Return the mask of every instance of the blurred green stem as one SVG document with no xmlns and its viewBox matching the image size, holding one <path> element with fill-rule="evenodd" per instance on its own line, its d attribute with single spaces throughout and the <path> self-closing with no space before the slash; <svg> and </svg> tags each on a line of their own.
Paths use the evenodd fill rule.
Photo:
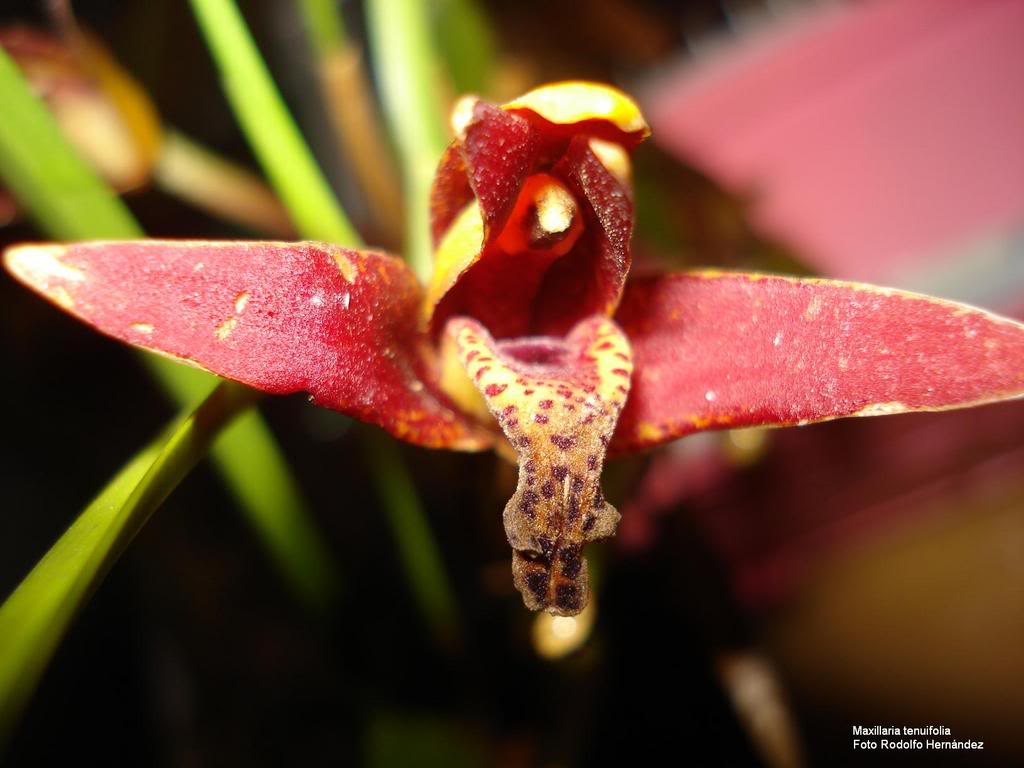
<svg viewBox="0 0 1024 768">
<path fill-rule="evenodd" d="M 459 635 L 459 620 L 455 598 L 447 577 L 445 568 L 417 494 L 411 477 L 393 440 L 381 434 L 369 434 L 367 437 L 371 480 L 383 503 L 413 595 L 423 618 L 430 625 L 436 636 L 443 641 L 457 640 Z"/>
<path fill-rule="evenodd" d="M 345 46 L 347 38 L 344 22 L 339 9 L 340 0 L 301 0 L 299 7 L 304 19 L 306 29 L 318 58 L 323 58 L 335 50 Z"/>
<path fill-rule="evenodd" d="M 106 238 L 136 238 L 144 235 L 127 208 L 110 188 L 83 162 L 65 140 L 52 116 L 33 94 L 17 66 L 0 47 L 0 102 L 5 106 L 0 125 L 0 177 L 41 229 L 57 239 Z"/>
<path fill-rule="evenodd" d="M 347 36 L 337 0 L 305 0 L 299 4 L 303 22 L 314 56 L 318 84 L 338 148 L 359 186 L 378 245 L 398 247 L 405 222 L 401 187 L 392 151 L 366 70 L 364 51 Z"/>
<path fill-rule="evenodd" d="M 417 0 L 367 0 L 367 17 L 373 62 L 379 80 L 385 115 L 397 146 L 402 164 L 407 215 L 406 252 L 410 265 L 425 282 L 431 273 L 431 242 L 429 226 L 429 194 L 435 169 L 447 142 L 447 130 L 438 96 L 440 67 L 430 30 L 428 15 L 431 4 Z"/>
<path fill-rule="evenodd" d="M 21 710 L 75 614 L 152 513 L 207 452 L 212 441 L 231 420 L 254 404 L 259 394 L 233 382 L 221 382 L 200 405 L 133 458 L 82 513 L 0 608 L 0 748 L 5 744 Z"/>
<path fill-rule="evenodd" d="M 361 239 L 335 198 L 290 115 L 233 0 L 190 0 L 193 10 L 221 76 L 223 87 L 238 121 L 265 173 L 289 210 L 300 234 L 305 238 L 325 241 L 348 247 L 360 247 Z"/>
<path fill-rule="evenodd" d="M 488 98 L 495 72 L 497 56 L 495 40 L 487 19 L 477 0 L 438 0 L 437 7 L 438 15 L 437 24 L 438 40 L 454 86 L 457 93 L 472 93 Z"/>
<path fill-rule="evenodd" d="M 256 409 L 251 409 L 225 428 L 213 444 L 212 452 L 223 474 L 231 480 L 232 493 L 285 579 L 306 605 L 321 612 L 328 610 L 340 586 L 338 567 L 315 525 L 294 475 L 276 445 L 274 435 Z M 159 374 L 166 389 L 182 402 L 194 402 L 206 392 L 205 381 L 196 378 L 196 370 L 147 353 L 143 358 L 150 369 Z M 208 380 L 219 381 L 215 376 L 203 375 Z"/>
</svg>

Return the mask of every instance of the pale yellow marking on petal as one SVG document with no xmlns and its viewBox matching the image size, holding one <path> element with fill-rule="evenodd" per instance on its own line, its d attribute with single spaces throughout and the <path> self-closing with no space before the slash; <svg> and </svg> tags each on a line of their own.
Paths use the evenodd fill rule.
<svg viewBox="0 0 1024 768">
<path fill-rule="evenodd" d="M 45 286 L 51 279 L 69 282 L 83 282 L 87 276 L 82 270 L 65 264 L 60 257 L 67 251 L 63 245 L 23 245 L 8 249 L 5 254 L 5 261 L 9 270 L 21 279 L 33 285 Z"/>
<path fill-rule="evenodd" d="M 219 341 L 223 341 L 228 338 L 236 326 L 238 321 L 237 317 L 231 316 L 220 324 L 215 331 L 215 334 Z"/>
<path fill-rule="evenodd" d="M 901 402 L 895 401 L 889 402 L 873 403 L 853 413 L 850 415 L 856 417 L 865 416 L 873 416 L 890 415 L 907 412 L 912 409 Z"/>
<path fill-rule="evenodd" d="M 641 422 L 637 425 L 636 432 L 638 439 L 642 442 L 651 442 L 659 440 L 663 436 L 664 432 L 661 428 L 654 424 L 649 422 Z"/>
<path fill-rule="evenodd" d="M 822 306 L 822 302 L 820 296 L 813 296 L 805 310 L 802 316 L 805 321 L 810 321 L 816 318 L 820 313 Z"/>
<path fill-rule="evenodd" d="M 340 271 L 343 278 L 350 284 L 354 282 L 357 275 L 357 268 L 345 253 L 341 249 L 331 248 L 331 254 Z"/>
<path fill-rule="evenodd" d="M 140 322 L 130 323 L 130 327 L 132 330 L 145 335 L 151 335 L 154 330 L 154 326 L 149 323 Z"/>
<path fill-rule="evenodd" d="M 72 310 L 74 306 L 74 301 L 70 293 L 62 286 L 56 286 L 48 290 L 48 294 L 55 303 L 67 310 Z"/>
<path fill-rule="evenodd" d="M 245 309 L 250 297 L 249 292 L 243 291 L 236 296 L 234 304 L 236 315 L 242 313 Z"/>
</svg>

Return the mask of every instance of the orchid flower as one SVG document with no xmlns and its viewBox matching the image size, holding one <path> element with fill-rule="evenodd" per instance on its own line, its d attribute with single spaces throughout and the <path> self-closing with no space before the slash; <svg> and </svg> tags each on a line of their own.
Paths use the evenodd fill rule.
<svg viewBox="0 0 1024 768">
<path fill-rule="evenodd" d="M 836 418 L 971 406 L 1024 394 L 1024 325 L 968 306 L 896 290 L 828 280 L 710 271 L 651 275 L 628 281 L 633 216 L 629 155 L 649 131 L 632 99 L 607 85 L 572 82 L 544 86 L 500 107 L 467 96 L 456 104 L 452 121 L 455 137 L 437 169 L 431 200 L 434 273 L 425 287 L 398 257 L 313 242 L 122 241 L 19 245 L 6 251 L 5 264 L 16 277 L 71 314 L 113 337 L 274 394 L 308 392 L 313 402 L 380 426 L 398 438 L 425 447 L 497 451 L 519 462 L 518 485 L 503 514 L 513 554 L 513 579 L 528 607 L 562 615 L 578 614 L 588 599 L 584 544 L 613 534 L 620 516 L 603 498 L 600 480 L 605 457 L 650 448 L 695 431 L 759 425 L 794 425 Z"/>
</svg>

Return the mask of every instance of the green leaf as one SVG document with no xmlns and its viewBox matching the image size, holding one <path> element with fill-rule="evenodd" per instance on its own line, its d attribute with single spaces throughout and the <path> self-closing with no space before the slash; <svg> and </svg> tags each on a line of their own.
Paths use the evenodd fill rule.
<svg viewBox="0 0 1024 768">
<path fill-rule="evenodd" d="M 319 58 L 325 56 L 334 50 L 343 47 L 346 43 L 346 32 L 339 6 L 340 0 L 301 0 L 299 7 L 309 37 Z"/>
<path fill-rule="evenodd" d="M 4 104 L 4 116 L 0 123 L 0 177 L 45 232 L 57 239 L 119 238 L 125 240 L 142 236 L 142 231 L 122 202 L 65 141 L 54 119 L 32 93 L 14 62 L 0 49 L 0 103 Z M 213 450 L 219 471 L 290 584 L 297 586 L 301 597 L 318 606 L 330 602 L 335 568 L 327 550 L 316 536 L 300 493 L 269 430 L 255 412 L 231 428 Z M 156 379 L 181 407 L 199 402 L 219 383 L 216 377 L 147 354 L 144 358 Z M 32 657 L 33 667 L 17 678 L 17 685 L 31 687 L 56 645 L 60 632 L 49 635 L 53 642 L 35 647 Z M 4 720 L 23 703 L 27 690 L 15 699 L 2 695 Z M 124 481 L 124 472 L 102 496 L 108 506 L 114 504 Z M 3 653 L 4 681 L 15 672 L 21 656 Z M 45 624 L 52 620 L 51 607 L 42 603 L 36 621 Z M 24 622 L 31 606 L 23 602 L 18 610 Z M 129 468 L 143 466 L 133 461 Z"/>
<path fill-rule="evenodd" d="M 420 612 L 439 640 L 446 642 L 459 639 L 459 619 L 453 592 L 448 581 L 444 564 L 419 500 L 412 480 L 393 441 L 381 435 L 368 435 L 370 479 L 381 499 L 398 547 L 400 559 Z"/>
<path fill-rule="evenodd" d="M 283 577 L 307 605 L 321 611 L 327 609 L 336 595 L 341 580 L 335 561 L 316 528 L 291 469 L 276 445 L 274 435 L 256 410 L 250 410 L 226 427 L 213 445 L 212 454 L 234 497 L 250 524 L 256 531 Z M 208 390 L 205 379 L 219 382 L 219 378 L 147 353 L 143 359 L 180 403 L 196 402 Z"/>
<path fill-rule="evenodd" d="M 411 266 L 424 282 L 429 278 L 432 263 L 429 224 L 429 195 L 435 169 L 447 143 L 447 124 L 442 114 L 439 85 L 442 69 L 431 35 L 428 15 L 431 4 L 418 0 L 369 0 L 366 9 L 374 68 L 379 79 L 384 111 L 402 162 L 407 212 L 409 216 L 406 251 Z"/>
<path fill-rule="evenodd" d="M 205 454 L 211 442 L 229 421 L 254 403 L 259 394 L 233 382 L 223 382 L 193 411 L 134 457 L 73 523 L 0 608 L 0 745 L 6 742 L 21 710 L 74 616 L 114 562 L 157 507 Z"/>
<path fill-rule="evenodd" d="M 438 7 L 437 29 L 439 43 L 457 93 L 472 93 L 488 98 L 496 66 L 496 43 L 487 19 L 476 0 L 440 0 Z"/>
<path fill-rule="evenodd" d="M 237 7 L 232 0 L 191 0 L 194 13 L 221 75 L 223 87 L 240 125 L 268 178 L 289 210 L 300 234 L 309 239 L 326 241 L 349 247 L 360 247 L 361 240 L 332 193 L 280 96 Z"/>
<path fill-rule="evenodd" d="M 40 227 L 54 238 L 68 240 L 88 238 L 136 238 L 144 235 L 127 208 L 103 180 L 81 160 L 75 151 L 65 140 L 52 116 L 31 92 L 15 63 L 0 49 L 0 101 L 4 106 L 3 117 L 0 121 L 0 177 Z"/>
</svg>

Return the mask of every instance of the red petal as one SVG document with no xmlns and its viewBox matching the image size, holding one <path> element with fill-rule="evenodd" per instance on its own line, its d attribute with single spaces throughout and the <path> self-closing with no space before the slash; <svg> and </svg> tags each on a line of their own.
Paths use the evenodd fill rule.
<svg viewBox="0 0 1024 768">
<path fill-rule="evenodd" d="M 835 281 L 707 272 L 664 276 L 630 283 L 616 318 L 633 344 L 635 369 L 632 391 L 611 448 L 618 452 L 654 445 L 698 430 L 766 424 L 794 425 L 846 416 L 876 415 L 968 406 L 1024 395 L 1024 325 L 965 305 L 901 291 Z"/>
<path fill-rule="evenodd" d="M 455 218 L 475 196 L 479 202 L 487 231 L 494 232 L 500 228 L 515 202 L 525 178 L 537 164 L 542 136 L 526 119 L 483 101 L 477 101 L 473 108 L 473 118 L 465 128 L 463 137 L 451 145 L 443 157 L 435 176 L 431 194 L 432 230 L 436 245 Z"/>
<path fill-rule="evenodd" d="M 580 244 L 566 257 L 555 262 L 549 271 L 535 301 L 536 312 L 532 330 L 539 333 L 564 334 L 583 316 L 594 314 L 611 314 L 618 304 L 631 262 L 630 243 L 633 225 L 633 209 L 631 191 L 606 168 L 590 148 L 587 136 L 578 136 L 571 143 L 556 172 L 564 178 L 577 196 L 589 203 L 584 207 L 585 233 Z"/>
<path fill-rule="evenodd" d="M 532 334 L 563 334 L 583 318 L 595 314 L 611 314 L 618 302 L 629 267 L 633 212 L 630 189 L 606 167 L 590 148 L 590 136 L 580 135 L 556 145 L 546 138 L 542 147 L 538 132 L 523 118 L 492 106 L 478 104 L 460 152 L 449 150 L 435 180 L 433 203 L 435 234 L 443 233 L 468 199 L 470 187 L 476 191 L 485 228 L 484 246 L 460 258 L 445 261 L 444 269 L 457 268 L 458 277 L 437 304 L 431 320 L 433 330 L 441 329 L 448 318 L 462 314 L 480 319 L 498 338 Z M 540 171 L 549 172 L 564 181 L 578 203 L 584 223 L 583 235 L 568 254 L 554 261 L 542 260 L 539 264 L 523 253 L 506 252 L 497 241 L 527 177 Z M 554 152 L 558 161 L 553 166 L 539 161 Z"/>
<path fill-rule="evenodd" d="M 215 373 L 274 394 L 309 391 L 316 403 L 379 425 L 403 440 L 434 447 L 479 448 L 486 442 L 469 423 L 432 393 L 434 366 L 415 318 L 422 291 L 405 264 L 385 254 L 352 251 L 321 243 L 221 242 L 147 240 L 22 246 L 7 250 L 5 264 L 18 278 L 76 316 L 115 338 L 201 366 Z"/>
</svg>

